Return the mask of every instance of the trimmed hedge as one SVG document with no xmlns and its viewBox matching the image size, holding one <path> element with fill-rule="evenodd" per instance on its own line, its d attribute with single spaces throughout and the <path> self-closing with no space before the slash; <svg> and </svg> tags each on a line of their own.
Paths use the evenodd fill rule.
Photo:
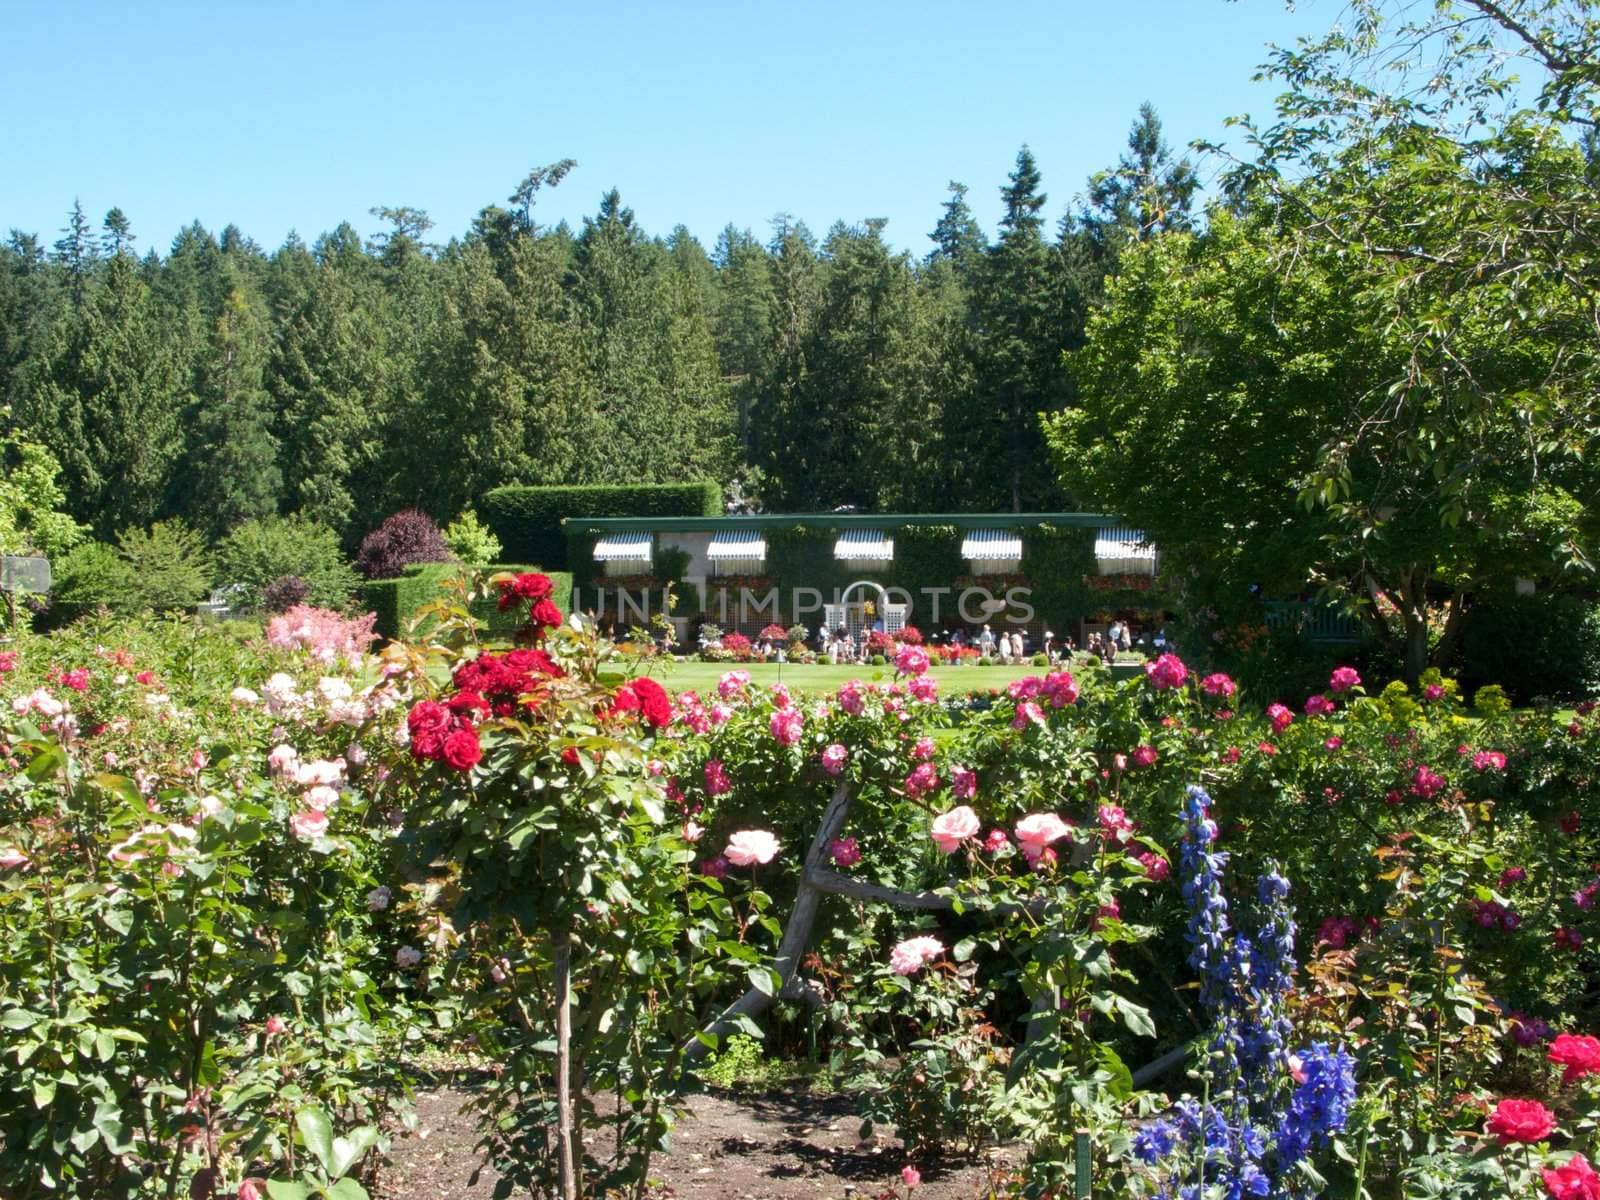
<svg viewBox="0 0 1600 1200">
<path fill-rule="evenodd" d="M 567 541 L 561 529 L 562 519 L 574 517 L 655 517 L 678 516 L 708 517 L 723 516 L 724 508 L 721 486 L 711 480 L 692 483 L 636 485 L 510 486 L 493 489 L 483 496 L 479 505 L 483 518 L 502 545 L 505 558 L 562 569 L 568 568 Z"/>
<path fill-rule="evenodd" d="M 1462 683 L 1474 688 L 1492 682 L 1500 683 L 1516 704 L 1526 704 L 1539 700 L 1568 701 L 1588 698 L 1600 690 L 1600 604 L 1578 595 L 1546 592 L 1533 596 L 1497 595 L 1482 598 L 1469 612 L 1460 651 Z"/>
<path fill-rule="evenodd" d="M 447 582 L 464 570 L 475 570 L 455 563 L 412 564 L 399 578 L 370 581 L 362 585 L 359 592 L 361 603 L 376 614 L 375 630 L 384 638 L 397 638 L 419 610 L 442 597 Z M 487 625 L 490 638 L 508 637 L 517 626 L 520 613 L 501 613 L 493 599 L 474 602 L 470 611 Z M 570 612 L 572 593 L 572 576 L 563 572 L 547 571 L 554 585 L 553 599 L 565 615 Z M 516 564 L 498 564 L 477 569 L 487 573 L 531 571 L 539 568 Z"/>
</svg>

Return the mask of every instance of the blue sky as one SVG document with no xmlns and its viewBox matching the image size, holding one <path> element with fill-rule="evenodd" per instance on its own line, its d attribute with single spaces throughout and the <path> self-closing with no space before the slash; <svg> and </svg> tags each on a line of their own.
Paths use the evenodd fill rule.
<svg viewBox="0 0 1600 1200">
<path fill-rule="evenodd" d="M 6 58 L 0 89 L 13 131 L 0 151 L 0 229 L 17 227 L 53 241 L 75 196 L 95 223 L 115 204 L 130 216 L 140 249 L 166 249 L 177 229 L 195 218 L 216 232 L 231 221 L 270 250 L 293 228 L 308 240 L 346 219 L 366 234 L 381 227 L 369 208 L 404 204 L 429 211 L 438 241 L 465 230 L 479 208 L 503 201 L 531 166 L 571 156 L 580 167 L 539 205 L 540 219 L 580 221 L 613 185 L 652 234 L 683 223 L 709 246 L 728 221 L 766 237 L 773 214 L 788 211 L 822 234 L 833 221 L 886 216 L 890 241 L 923 254 L 951 178 L 966 182 L 978 220 L 992 232 L 1001 186 L 1023 141 L 1038 157 L 1053 223 L 1092 171 L 1114 164 L 1140 101 L 1155 102 L 1172 143 L 1229 137 L 1221 122 L 1229 113 L 1269 114 L 1274 87 L 1249 82 L 1267 43 L 1324 31 L 1338 16 L 1338 0 L 1236 0 L 1155 0 L 953 3 L 942 0 L 788 4 L 710 0 L 602 5 L 223 0 L 206 3 L 14 0 L 5 7 Z"/>
</svg>

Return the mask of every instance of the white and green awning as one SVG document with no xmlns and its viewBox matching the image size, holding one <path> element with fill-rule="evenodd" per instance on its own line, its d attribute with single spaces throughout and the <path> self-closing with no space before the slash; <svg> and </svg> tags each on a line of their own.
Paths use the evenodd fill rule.
<svg viewBox="0 0 1600 1200">
<path fill-rule="evenodd" d="M 707 558 L 711 561 L 765 561 L 767 548 L 765 540 L 756 530 L 738 530 L 714 533 L 707 549 Z"/>
<path fill-rule="evenodd" d="M 835 559 L 839 561 L 892 561 L 894 556 L 894 540 L 881 529 L 849 529 L 841 532 L 835 544 Z"/>
<path fill-rule="evenodd" d="M 608 535 L 597 540 L 594 551 L 594 560 L 598 562 L 633 562 L 650 563 L 653 557 L 653 536 L 647 532 L 628 532 Z"/>
<path fill-rule="evenodd" d="M 962 542 L 961 555 L 963 559 L 981 561 L 1020 561 L 1022 557 L 1022 540 L 1020 532 L 1014 530 L 974 529 L 966 532 Z"/>
<path fill-rule="evenodd" d="M 1157 551 L 1143 531 L 1122 527 L 1111 527 L 1098 529 L 1094 549 L 1099 573 L 1103 575 L 1132 574 L 1154 575 L 1156 571 Z"/>
</svg>

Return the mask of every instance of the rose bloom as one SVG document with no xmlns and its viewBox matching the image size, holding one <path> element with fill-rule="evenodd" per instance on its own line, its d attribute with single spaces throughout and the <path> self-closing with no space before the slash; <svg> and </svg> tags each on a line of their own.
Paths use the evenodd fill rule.
<svg viewBox="0 0 1600 1200">
<path fill-rule="evenodd" d="M 981 827 L 979 819 L 973 809 L 963 804 L 935 818 L 932 825 L 931 836 L 940 850 L 947 855 L 956 852 L 964 841 L 977 835 Z"/>
<path fill-rule="evenodd" d="M 1329 689 L 1335 693 L 1342 693 L 1360 685 L 1361 679 L 1358 673 L 1354 668 L 1347 666 L 1340 666 L 1333 671 L 1330 678 Z"/>
<path fill-rule="evenodd" d="M 704 769 L 704 780 L 706 793 L 710 796 L 716 796 L 724 794 L 732 790 L 731 780 L 722 761 L 713 759 L 706 763 Z"/>
<path fill-rule="evenodd" d="M 1138 855 L 1138 860 L 1144 868 L 1146 877 L 1154 882 L 1163 882 L 1170 876 L 1170 863 L 1165 857 L 1152 851 L 1146 851 Z"/>
<path fill-rule="evenodd" d="M 920 762 L 905 779 L 904 786 L 908 796 L 916 798 L 939 787 L 940 781 L 935 768 L 931 762 Z"/>
<path fill-rule="evenodd" d="M 977 788 L 977 778 L 976 773 L 962 765 L 954 765 L 951 772 L 951 795 L 957 799 L 970 799 L 975 795 Z"/>
<path fill-rule="evenodd" d="M 930 662 L 928 654 L 921 646 L 905 645 L 900 648 L 895 659 L 895 668 L 898 673 L 914 676 L 921 676 L 929 670 Z"/>
<path fill-rule="evenodd" d="M 1488 770 L 1504 770 L 1507 760 L 1504 753 L 1497 751 L 1480 751 L 1472 758 L 1472 766 L 1476 771 L 1481 772 Z"/>
<path fill-rule="evenodd" d="M 993 854 L 1005 849 L 1009 846 L 1010 840 L 1007 835 L 1002 829 L 993 828 L 984 840 L 984 851 Z"/>
<path fill-rule="evenodd" d="M 848 714 L 858 716 L 864 712 L 865 704 L 863 693 L 865 686 L 860 680 L 851 680 L 840 687 L 837 696 L 840 707 Z"/>
<path fill-rule="evenodd" d="M 1024 730 L 1030 722 L 1040 725 L 1044 724 L 1044 713 L 1038 704 L 1031 700 L 1026 700 L 1019 704 L 1012 722 L 1012 728 L 1016 730 Z"/>
<path fill-rule="evenodd" d="M 1203 693 L 1218 698 L 1230 698 L 1237 692 L 1237 685 L 1229 676 L 1223 673 L 1215 673 L 1205 676 L 1200 682 L 1200 688 Z"/>
<path fill-rule="evenodd" d="M 1053 709 L 1075 704 L 1080 694 L 1079 687 L 1071 674 L 1065 671 L 1057 671 L 1047 675 L 1044 680 L 1044 690 Z"/>
<path fill-rule="evenodd" d="M 1321 694 L 1314 694 L 1307 699 L 1304 705 L 1304 711 L 1308 716 L 1319 717 L 1332 715 L 1336 710 L 1335 705 L 1325 696 Z"/>
<path fill-rule="evenodd" d="M 913 975 L 944 952 L 945 947 L 937 938 L 930 936 L 917 936 L 900 943 L 892 949 L 890 956 L 890 967 L 894 973 L 905 976 Z"/>
<path fill-rule="evenodd" d="M 1526 880 L 1527 876 L 1526 869 L 1519 867 L 1511 867 L 1505 869 L 1499 878 L 1497 886 L 1499 891 L 1505 891 L 1510 887 Z"/>
<path fill-rule="evenodd" d="M 842 771 L 848 758 L 848 751 L 842 744 L 834 743 L 824 749 L 821 755 L 821 763 L 825 771 L 831 776 L 838 776 Z"/>
<path fill-rule="evenodd" d="M 733 707 L 719 701 L 712 704 L 707 713 L 711 726 L 719 727 L 731 719 L 734 713 Z"/>
<path fill-rule="evenodd" d="M 476 732 L 469 728 L 460 728 L 451 733 L 443 740 L 442 759 L 449 766 L 458 771 L 464 772 L 469 770 L 482 759 L 482 748 Z"/>
<path fill-rule="evenodd" d="M 1541 1168 L 1541 1177 L 1547 1191 L 1554 1200 L 1600 1200 L 1600 1178 L 1584 1155 L 1576 1154 L 1561 1168 Z"/>
<path fill-rule="evenodd" d="M 292 832 L 297 836 L 303 838 L 315 838 L 325 833 L 328 825 L 328 816 L 323 812 L 314 809 L 298 812 L 291 816 L 289 821 Z"/>
<path fill-rule="evenodd" d="M 238 1193 L 238 1200 L 267 1200 L 267 1194 L 264 1181 L 256 1178 L 247 1178 L 241 1181 Z"/>
<path fill-rule="evenodd" d="M 1430 684 L 1424 688 L 1424 697 L 1430 701 L 1437 701 L 1443 698 L 1445 694 L 1445 690 L 1442 685 L 1436 684 Z"/>
<path fill-rule="evenodd" d="M 916 760 L 928 760 L 933 758 L 935 753 L 935 745 L 931 737 L 921 737 L 914 744 L 912 751 L 912 758 Z"/>
<path fill-rule="evenodd" d="M 11 869 L 25 866 L 30 861 L 28 856 L 14 846 L 0 847 L 0 868 Z"/>
<path fill-rule="evenodd" d="M 1563 1083 L 1569 1085 L 1588 1075 L 1600 1073 L 1600 1040 L 1593 1036 L 1563 1033 L 1557 1036 L 1549 1047 L 1547 1056 L 1550 1062 L 1564 1066 Z"/>
<path fill-rule="evenodd" d="M 417 965 L 422 960 L 422 954 L 420 950 L 414 947 L 407 945 L 399 948 L 396 952 L 395 959 L 398 966 L 402 969 L 408 969 Z"/>
<path fill-rule="evenodd" d="M 1424 765 L 1416 767 L 1412 780 L 1412 790 L 1415 794 L 1424 799 L 1430 799 L 1440 791 L 1445 785 L 1445 779 Z"/>
<path fill-rule="evenodd" d="M 1270 720 L 1274 734 L 1280 734 L 1291 725 L 1294 719 L 1293 713 L 1284 705 L 1276 703 L 1267 707 L 1266 714 Z"/>
<path fill-rule="evenodd" d="M 747 671 L 739 670 L 731 670 L 724 673 L 719 680 L 718 693 L 725 700 L 731 700 L 739 695 L 750 681 L 750 676 Z"/>
<path fill-rule="evenodd" d="M 803 718 L 799 711 L 794 709 L 774 711 L 769 724 L 771 734 L 776 741 L 785 746 L 793 746 L 800 740 L 803 724 Z"/>
<path fill-rule="evenodd" d="M 371 890 L 367 895 L 366 902 L 370 912 L 378 912 L 387 909 L 392 899 L 392 891 L 387 885 L 381 885 Z"/>
<path fill-rule="evenodd" d="M 339 793 L 335 788 L 325 785 L 317 785 L 307 790 L 303 797 L 304 802 L 309 808 L 319 811 L 323 811 L 337 803 L 339 798 Z"/>
<path fill-rule="evenodd" d="M 1052 843 L 1071 836 L 1071 827 L 1054 813 L 1028 814 L 1015 825 L 1016 838 L 1021 845 L 1024 855 L 1032 861 Z"/>
<path fill-rule="evenodd" d="M 265 1034 L 270 1037 L 282 1034 L 287 1028 L 286 1024 L 280 1016 L 275 1015 L 268 1018 L 265 1023 L 264 1028 Z"/>
<path fill-rule="evenodd" d="M 1132 761 L 1135 766 L 1142 768 L 1152 767 L 1158 759 L 1158 754 L 1155 748 L 1149 745 L 1141 745 L 1132 752 Z"/>
<path fill-rule="evenodd" d="M 934 702 L 938 695 L 938 683 L 931 674 L 924 674 L 913 678 L 908 685 L 909 694 L 917 702 L 926 704 Z"/>
<path fill-rule="evenodd" d="M 1530 1144 L 1545 1141 L 1556 1129 L 1555 1115 L 1542 1104 L 1536 1101 L 1507 1098 L 1500 1100 L 1487 1122 L 1487 1132 L 1495 1136 L 1502 1147 L 1514 1143 Z"/>
<path fill-rule="evenodd" d="M 1330 752 L 1339 750 L 1343 746 L 1342 738 L 1335 736 L 1331 736 L 1325 740 L 1324 745 L 1325 749 Z"/>
<path fill-rule="evenodd" d="M 911 1189 L 920 1185 L 921 1181 L 920 1173 L 916 1167 L 908 1164 L 902 1168 L 901 1175 L 902 1181 L 907 1188 Z"/>
<path fill-rule="evenodd" d="M 688 820 L 682 828 L 682 836 L 687 843 L 692 845 L 698 842 L 705 832 L 703 827 L 693 820 Z"/>
<path fill-rule="evenodd" d="M 1164 653 L 1152 662 L 1145 663 L 1145 671 L 1148 682 L 1158 690 L 1171 690 L 1181 687 L 1188 678 L 1188 670 L 1184 663 L 1174 654 Z"/>
<path fill-rule="evenodd" d="M 861 861 L 862 855 L 857 839 L 853 837 L 845 837 L 831 841 L 829 847 L 830 856 L 837 865 L 843 868 L 851 867 Z"/>
<path fill-rule="evenodd" d="M 701 874 L 707 877 L 717 879 L 725 878 L 729 869 L 729 861 L 723 856 L 719 855 L 702 862 L 699 869 Z"/>
<path fill-rule="evenodd" d="M 761 830 L 748 830 L 731 833 L 724 855 L 730 863 L 739 866 L 750 866 L 769 863 L 780 851 L 780 844 L 772 832 Z"/>
</svg>

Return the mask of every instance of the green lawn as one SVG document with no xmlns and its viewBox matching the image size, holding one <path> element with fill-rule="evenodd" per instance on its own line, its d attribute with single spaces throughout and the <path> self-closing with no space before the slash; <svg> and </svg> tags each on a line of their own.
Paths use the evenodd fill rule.
<svg viewBox="0 0 1600 1200">
<path fill-rule="evenodd" d="M 780 682 L 801 693 L 831 693 L 848 680 L 887 681 L 894 679 L 893 668 L 864 665 L 816 665 L 768 663 L 724 664 L 690 661 L 648 664 L 648 671 L 675 692 L 692 689 L 702 693 L 713 692 L 724 671 L 737 668 L 748 671 L 754 684 L 767 686 Z M 942 694 L 957 694 L 1005 687 L 1011 680 L 1027 675 L 1044 673 L 1045 667 L 1024 666 L 990 666 L 934 667 L 931 672 L 939 682 Z"/>
</svg>

